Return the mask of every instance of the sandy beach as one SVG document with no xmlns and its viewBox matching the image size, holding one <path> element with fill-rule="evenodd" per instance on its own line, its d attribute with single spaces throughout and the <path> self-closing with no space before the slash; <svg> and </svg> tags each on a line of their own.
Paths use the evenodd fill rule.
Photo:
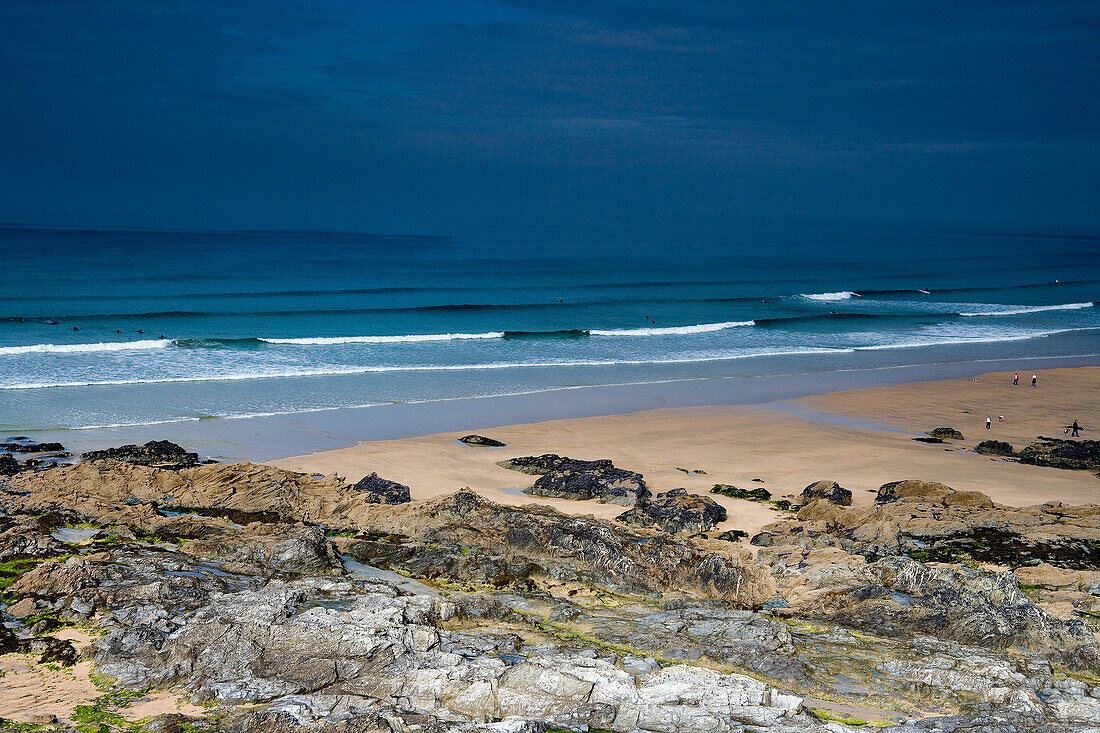
<svg viewBox="0 0 1100 733">
<path fill-rule="evenodd" d="M 715 483 L 767 488 L 776 498 L 799 493 L 804 486 L 821 479 L 834 480 L 853 491 L 855 505 L 872 503 L 874 491 L 885 482 L 909 478 L 942 482 L 957 489 L 982 491 L 999 503 L 1021 506 L 1057 501 L 1075 504 L 1100 502 L 1100 480 L 1090 473 L 1022 465 L 972 452 L 982 439 L 1006 440 L 1019 448 L 1039 435 L 1062 436 L 1065 425 L 1077 418 L 1085 428 L 1082 437 L 1096 437 L 1090 420 L 1100 412 L 1100 366 L 1042 371 L 1037 389 L 1030 386 L 1031 373 L 1021 374 L 1021 386 L 1011 387 L 1012 373 L 997 372 L 969 378 L 846 391 L 752 407 L 734 406 L 650 410 L 622 415 L 562 420 L 484 429 L 472 424 L 467 431 L 387 441 L 366 442 L 354 447 L 271 461 L 273 465 L 298 471 L 341 475 L 352 482 L 372 472 L 410 486 L 414 500 L 425 500 L 466 486 L 495 501 L 509 505 L 544 504 L 572 514 L 612 518 L 624 510 L 616 505 L 528 497 L 520 491 L 532 482 L 528 476 L 498 467 L 496 462 L 515 456 L 555 453 L 578 458 L 611 458 L 615 465 L 641 472 L 655 493 L 681 487 L 703 494 Z M 715 495 L 730 515 L 716 530 L 739 529 L 751 533 L 774 520 L 777 512 L 767 505 Z M 962 430 L 966 440 L 937 444 L 919 443 L 912 438 L 941 425 Z M 480 432 L 508 444 L 506 448 L 474 448 L 456 441 L 467 432 Z M 987 414 L 995 419 L 991 431 L 983 427 Z"/>
</svg>

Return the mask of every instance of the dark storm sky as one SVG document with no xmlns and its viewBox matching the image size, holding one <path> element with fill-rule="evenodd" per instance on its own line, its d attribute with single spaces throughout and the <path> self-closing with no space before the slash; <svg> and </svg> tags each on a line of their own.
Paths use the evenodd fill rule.
<svg viewBox="0 0 1100 733">
<path fill-rule="evenodd" d="M 660 227 L 774 218 L 843 220 L 1086 232 L 1100 229 L 1100 83 L 1100 3 L 1064 1 L 845 2 L 610 0 L 384 0 L 311 2 L 18 0 L 0 4 L 0 221 L 33 223 L 228 228 L 341 228 L 393 232 L 445 232 L 452 228 L 641 225 Z"/>
</svg>

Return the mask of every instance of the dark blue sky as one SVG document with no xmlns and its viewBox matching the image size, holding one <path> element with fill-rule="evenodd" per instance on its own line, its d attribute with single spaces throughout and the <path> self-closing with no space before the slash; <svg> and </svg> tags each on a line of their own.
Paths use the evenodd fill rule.
<svg viewBox="0 0 1100 733">
<path fill-rule="evenodd" d="M 820 219 L 1092 233 L 1100 229 L 1100 3 L 1092 1 L 826 2 L 670 0 L 405 0 L 288 2 L 175 0 L 0 1 L 0 221 L 52 224 L 353 229 L 389 232 L 436 232 L 493 226 L 506 228 L 730 225 L 754 219 Z"/>
</svg>

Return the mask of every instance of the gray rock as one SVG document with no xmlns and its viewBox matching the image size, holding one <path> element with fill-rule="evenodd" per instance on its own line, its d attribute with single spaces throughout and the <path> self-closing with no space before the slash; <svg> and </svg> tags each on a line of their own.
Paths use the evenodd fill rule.
<svg viewBox="0 0 1100 733">
<path fill-rule="evenodd" d="M 987 440 L 979 443 L 975 448 L 975 452 L 982 454 L 999 456 L 1014 457 L 1016 454 L 1011 444 L 1003 441 L 991 440 Z"/>
<path fill-rule="evenodd" d="M 487 437 L 475 434 L 470 434 L 457 439 L 463 443 L 471 446 L 492 447 L 506 447 L 506 443 Z"/>
<path fill-rule="evenodd" d="M 658 494 L 617 517 L 617 521 L 644 526 L 654 525 L 665 531 L 672 533 L 685 531 L 693 533 L 705 532 L 726 518 L 726 509 L 709 497 L 688 493 L 686 489 L 676 489 L 671 491 Z"/>
<path fill-rule="evenodd" d="M 372 473 L 358 481 L 352 488 L 356 491 L 362 493 L 362 497 L 370 503 L 385 504 L 399 504 L 411 501 L 411 493 L 409 487 L 394 481 L 382 478 L 376 473 Z"/>
<path fill-rule="evenodd" d="M 844 506 L 850 506 L 852 502 L 852 492 L 839 486 L 838 482 L 822 480 L 806 486 L 800 496 L 802 503 L 807 504 L 812 501 L 820 499 Z"/>
<path fill-rule="evenodd" d="M 200 465 L 197 453 L 188 452 L 180 446 L 169 441 L 161 441 L 150 441 L 143 445 L 130 444 L 115 448 L 87 452 L 81 455 L 81 461 L 86 462 L 101 460 L 117 460 L 138 465 L 177 469 Z"/>
<path fill-rule="evenodd" d="M 641 474 L 613 467 L 609 462 L 590 462 L 602 464 L 596 467 L 588 466 L 580 468 L 570 467 L 552 470 L 539 477 L 533 486 L 523 490 L 529 495 L 580 500 L 594 499 L 600 503 L 612 503 L 630 507 L 647 499 L 650 494 Z"/>
</svg>

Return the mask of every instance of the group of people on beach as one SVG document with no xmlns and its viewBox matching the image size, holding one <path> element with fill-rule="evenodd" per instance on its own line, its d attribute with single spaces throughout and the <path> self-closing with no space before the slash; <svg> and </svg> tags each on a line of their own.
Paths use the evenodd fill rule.
<svg viewBox="0 0 1100 733">
<path fill-rule="evenodd" d="M 1076 418 L 1071 425 L 1065 426 L 1065 437 L 1080 437 L 1080 425 Z M 1012 381 L 1012 386 L 1019 386 L 1020 374 L 1015 372 Z M 992 429 L 992 416 L 987 416 L 985 426 L 987 431 Z M 1033 373 L 1031 380 L 1031 387 L 1037 387 L 1037 374 Z M 997 421 L 1001 422 L 1005 421 L 1004 415 L 998 416 Z"/>
<path fill-rule="evenodd" d="M 1014 374 L 1012 382 L 1013 386 L 1019 386 L 1019 374 L 1018 372 Z M 1037 374 L 1033 374 L 1031 384 L 1032 387 L 1037 387 Z"/>
</svg>

